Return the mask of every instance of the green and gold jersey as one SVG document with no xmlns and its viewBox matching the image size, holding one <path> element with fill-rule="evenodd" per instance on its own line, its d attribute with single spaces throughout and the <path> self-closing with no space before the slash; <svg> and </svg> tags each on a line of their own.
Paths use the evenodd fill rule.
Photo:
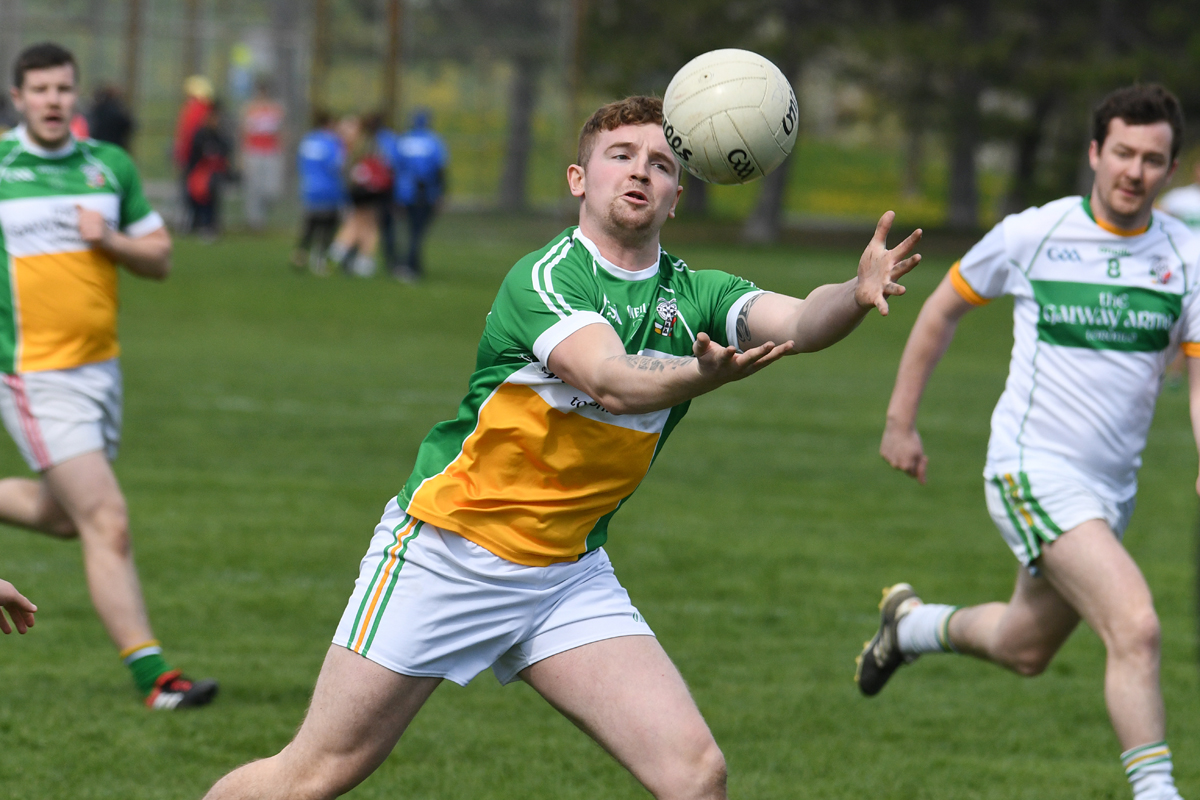
<svg viewBox="0 0 1200 800">
<path fill-rule="evenodd" d="M 42 149 L 31 141 L 21 126 L 0 138 L 0 243 L 6 255 L 0 295 L 0 373 L 67 369 L 115 357 L 119 351 L 117 336 L 118 282 L 115 265 L 104 253 L 87 245 L 79 235 L 77 206 L 101 212 L 110 227 L 137 238 L 162 227 L 163 221 L 146 201 L 137 172 L 128 155 L 120 147 L 91 140 L 74 140 L 55 152 Z"/>
<path fill-rule="evenodd" d="M 719 344 L 736 343 L 736 316 L 748 298 L 760 291 L 748 281 L 717 271 L 691 271 L 684 262 L 660 250 L 659 262 L 636 273 L 613 266 L 577 228 L 570 228 L 544 248 L 521 259 L 506 276 L 486 322 L 469 388 L 455 419 L 435 426 L 420 447 L 414 471 L 397 499 L 411 516 L 459 534 L 509 561 L 537 567 L 575 559 L 605 543 L 610 518 L 638 486 L 672 430 L 687 411 L 688 403 L 651 413 L 616 415 L 550 372 L 546 366 L 550 351 L 571 334 L 590 324 L 611 325 L 631 355 L 690 356 L 696 336 L 703 331 Z"/>
</svg>

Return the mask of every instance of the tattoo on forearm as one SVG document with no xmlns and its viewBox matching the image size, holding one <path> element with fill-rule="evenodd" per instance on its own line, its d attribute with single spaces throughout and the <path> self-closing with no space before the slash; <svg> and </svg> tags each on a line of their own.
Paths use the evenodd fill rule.
<svg viewBox="0 0 1200 800">
<path fill-rule="evenodd" d="M 736 327 L 736 334 L 739 346 L 748 343 L 754 338 L 749 326 L 748 318 L 750 310 L 758 300 L 765 296 L 762 294 L 757 294 L 745 302 L 738 314 L 735 325 Z"/>
<path fill-rule="evenodd" d="M 643 371 L 658 372 L 669 369 L 673 371 L 682 367 L 694 360 L 693 358 L 671 357 L 655 357 L 639 355 L 625 355 L 623 359 L 625 364 L 632 368 Z"/>
</svg>

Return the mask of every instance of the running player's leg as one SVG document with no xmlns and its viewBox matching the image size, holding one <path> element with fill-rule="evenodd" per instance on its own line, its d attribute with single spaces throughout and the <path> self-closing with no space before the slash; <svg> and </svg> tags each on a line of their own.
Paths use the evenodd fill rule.
<svg viewBox="0 0 1200 800">
<path fill-rule="evenodd" d="M 73 522 L 81 541 L 86 576 L 93 604 L 105 627 L 118 649 L 125 650 L 153 639 L 133 557 L 125 500 L 104 452 L 92 451 L 69 459 L 46 470 L 44 476 L 49 491 Z"/>
<path fill-rule="evenodd" d="M 1107 653 L 1105 687 L 1105 700 L 1119 740 L 1125 750 L 1163 740 L 1165 728 L 1163 703 L 1159 683 L 1160 627 L 1149 588 L 1139 568 L 1108 525 L 1100 520 L 1091 520 L 1076 527 L 1045 548 L 1040 563 L 1048 580 L 1062 597 L 1078 611 L 1104 642 Z"/>
<path fill-rule="evenodd" d="M 296 800 L 338 797 L 360 783 L 382 763 L 441 679 L 412 677 L 395 673 L 343 647 L 332 645 L 324 662 L 306 718 L 293 741 L 276 756 L 244 765 L 220 780 L 205 797 L 209 800 L 244 798 L 274 798 Z"/>
<path fill-rule="evenodd" d="M 1035 577 L 1025 567 L 1019 567 L 1013 595 L 1008 602 L 996 602 L 958 609 L 949 619 L 948 628 L 950 645 L 955 651 L 985 659 L 1025 676 L 1038 675 L 1043 671 L 1077 625 L 1080 618 L 1072 606 L 1064 600 L 1045 577 Z"/>
<path fill-rule="evenodd" d="M 725 760 L 679 673 L 654 636 L 626 636 L 592 643 L 545 658 L 520 672 L 522 678 L 626 767 L 656 798 L 724 798 L 726 794 Z"/>
<path fill-rule="evenodd" d="M 0 480 L 0 522 L 45 533 L 62 538 L 74 538 L 77 532 L 71 519 L 53 497 L 44 480 L 12 477 Z"/>
</svg>

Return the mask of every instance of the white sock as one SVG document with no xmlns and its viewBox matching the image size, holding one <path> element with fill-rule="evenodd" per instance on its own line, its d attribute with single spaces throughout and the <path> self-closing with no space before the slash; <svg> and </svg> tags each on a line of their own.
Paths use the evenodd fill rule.
<svg viewBox="0 0 1200 800">
<path fill-rule="evenodd" d="M 376 262 L 374 257 L 360 254 L 355 259 L 353 263 L 353 272 L 358 277 L 369 277 L 373 276 L 376 270 Z"/>
<path fill-rule="evenodd" d="M 328 249 L 328 255 L 329 259 L 340 265 L 350 252 L 350 248 L 338 242 L 333 242 Z"/>
<path fill-rule="evenodd" d="M 914 654 L 952 652 L 953 648 L 949 641 L 948 630 L 949 619 L 959 607 L 941 604 L 921 604 L 906 614 L 898 623 L 897 632 L 900 651 L 906 654 Z"/>
<path fill-rule="evenodd" d="M 1176 800 L 1180 797 L 1173 781 L 1171 752 L 1165 741 L 1161 741 L 1131 749 L 1120 756 L 1134 794 L 1134 800 Z"/>
</svg>

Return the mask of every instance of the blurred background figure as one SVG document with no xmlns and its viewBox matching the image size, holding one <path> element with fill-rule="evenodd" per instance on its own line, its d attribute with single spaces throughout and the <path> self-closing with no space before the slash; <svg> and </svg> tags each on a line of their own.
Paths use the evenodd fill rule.
<svg viewBox="0 0 1200 800">
<path fill-rule="evenodd" d="M 90 136 L 94 139 L 115 144 L 128 151 L 131 137 L 135 127 L 135 122 L 117 87 L 110 84 L 103 84 L 95 90 L 93 104 L 87 116 L 90 130 Z"/>
<path fill-rule="evenodd" d="M 272 96 L 272 85 L 266 77 L 257 79 L 254 96 L 243 107 L 240 130 L 241 134 L 240 150 L 242 167 L 241 173 L 245 220 L 250 229 L 257 232 L 264 229 L 271 206 L 281 197 L 283 181 L 283 159 L 282 134 L 286 113 L 283 105 Z"/>
<path fill-rule="evenodd" d="M 431 114 L 427 109 L 420 109 L 413 113 L 411 129 L 396 138 L 391 160 L 394 177 L 394 201 L 407 223 L 407 255 L 392 267 L 393 277 L 408 282 L 415 282 L 423 276 L 422 246 L 424 236 L 443 197 L 446 186 L 447 148 L 430 126 Z"/>
<path fill-rule="evenodd" d="M 214 241 L 220 228 L 220 204 L 222 185 L 229 173 L 229 157 L 232 149 L 228 138 L 221 129 L 222 119 L 222 107 L 219 101 L 214 100 L 209 105 L 201 126 L 196 130 L 192 139 L 187 163 L 185 184 L 192 211 L 190 232 L 199 234 L 206 243 Z"/>
<path fill-rule="evenodd" d="M 87 118 L 83 113 L 76 111 L 71 120 L 69 127 L 71 134 L 77 139 L 85 139 L 90 138 L 90 126 Z"/>
<path fill-rule="evenodd" d="M 394 169 L 393 165 L 395 146 L 398 135 L 386 122 L 387 116 L 381 111 L 376 111 L 365 117 L 365 126 L 375 128 L 376 132 L 374 137 L 376 149 L 393 175 L 394 183 Z M 392 203 L 390 199 L 378 205 L 378 225 L 383 247 L 385 267 L 390 270 L 397 262 L 394 217 Z"/>
<path fill-rule="evenodd" d="M 388 163 L 377 147 L 378 119 L 349 117 L 340 126 L 346 144 L 348 155 L 347 183 L 350 207 L 329 251 L 330 259 L 341 265 L 347 273 L 359 277 L 371 277 L 376 269 L 376 253 L 380 237 L 379 222 L 381 205 L 388 202 L 391 195 L 392 175 Z"/>
<path fill-rule="evenodd" d="M 1200 233 L 1200 160 L 1193 167 L 1193 183 L 1172 190 L 1164 194 L 1158 204 L 1161 209 L 1183 221 L 1192 230 Z"/>
<path fill-rule="evenodd" d="M 204 125 L 213 102 L 213 86 L 207 78 L 201 75 L 194 75 L 187 78 L 184 82 L 185 99 L 177 117 L 172 153 L 174 163 L 179 175 L 183 214 L 176 224 L 184 230 L 193 230 L 195 225 L 194 219 L 195 209 L 188 186 L 189 165 L 192 151 L 193 140 L 198 130 Z"/>
<path fill-rule="evenodd" d="M 303 225 L 301 237 L 293 254 L 292 265 L 300 271 L 307 266 L 315 274 L 323 275 L 327 273 L 327 255 L 338 226 L 339 212 L 347 199 L 342 179 L 345 160 L 345 145 L 335 129 L 334 118 L 327 111 L 317 110 L 313 115 L 313 129 L 302 138 L 297 150 L 297 168 L 303 215 Z"/>
</svg>

